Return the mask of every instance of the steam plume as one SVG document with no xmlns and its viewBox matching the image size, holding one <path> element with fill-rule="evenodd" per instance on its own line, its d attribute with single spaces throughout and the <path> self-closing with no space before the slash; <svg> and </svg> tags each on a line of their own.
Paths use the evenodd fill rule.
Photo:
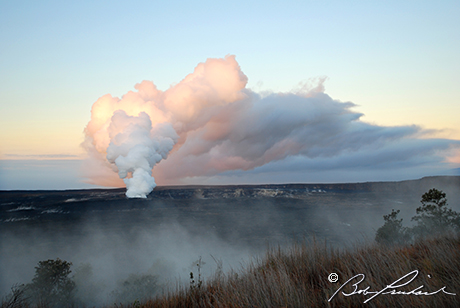
<svg viewBox="0 0 460 308">
<path fill-rule="evenodd" d="M 160 129 L 152 130 L 152 124 L 149 115 L 144 112 L 140 112 L 138 117 L 128 116 L 124 110 L 116 110 L 113 115 L 108 130 L 111 141 L 107 149 L 107 160 L 118 168 L 118 174 L 120 178 L 124 179 L 127 189 L 126 196 L 145 198 L 153 189 L 156 185 L 154 179 L 151 175 L 151 171 L 156 164 L 167 157 L 177 139 L 175 132 L 168 124 L 163 125 L 163 129 Z M 129 173 L 133 174 L 131 178 L 127 178 Z M 164 134 L 157 134 L 159 130 Z M 169 129 L 169 137 L 167 133 Z"/>
<path fill-rule="evenodd" d="M 414 166 L 423 162 L 439 162 L 434 153 L 458 146 L 458 142 L 451 140 L 416 139 L 416 135 L 424 132 L 417 126 L 383 127 L 359 121 L 362 114 L 352 111 L 353 103 L 334 100 L 324 92 L 323 79 L 318 79 L 314 85 L 302 87 L 290 93 L 274 93 L 264 97 L 246 88 L 247 78 L 241 70 L 234 56 L 228 56 L 223 59 L 210 59 L 198 65 L 193 72 L 164 92 L 157 89 L 151 81 L 143 81 L 135 86 L 136 92 L 130 91 L 120 99 L 107 95 L 101 97 L 93 104 L 90 121 L 85 130 L 86 137 L 83 145 L 88 152 L 87 175 L 91 183 L 110 186 L 120 186 L 124 183 L 112 175 L 117 173 L 127 186 L 127 197 L 145 197 L 156 185 L 151 173 L 164 184 L 177 184 L 183 180 L 224 174 L 236 170 L 270 170 L 283 169 L 287 163 L 295 162 L 295 169 L 315 168 L 315 160 L 329 166 L 341 167 L 338 162 L 346 162 L 346 168 L 365 168 L 363 162 L 374 156 L 376 164 L 385 163 L 385 170 L 392 166 L 400 167 L 402 163 Z"/>
<path fill-rule="evenodd" d="M 85 139 L 83 146 L 88 152 L 87 175 L 92 183 L 111 186 L 120 186 L 120 182 L 116 180 L 107 173 L 108 167 L 117 173 L 127 186 L 127 197 L 145 197 L 156 185 L 151 173 L 153 167 L 168 155 L 177 142 L 178 149 L 186 140 L 189 132 L 202 128 L 221 111 L 220 107 L 240 100 L 246 96 L 241 91 L 246 86 L 247 77 L 242 73 L 233 55 L 222 59 L 209 59 L 204 63 L 200 63 L 193 72 L 178 84 L 164 92 L 158 90 L 152 82 L 144 81 L 136 85 L 137 92 L 129 92 L 120 99 L 107 95 L 100 98 L 94 103 L 91 113 L 91 119 L 85 130 Z"/>
</svg>

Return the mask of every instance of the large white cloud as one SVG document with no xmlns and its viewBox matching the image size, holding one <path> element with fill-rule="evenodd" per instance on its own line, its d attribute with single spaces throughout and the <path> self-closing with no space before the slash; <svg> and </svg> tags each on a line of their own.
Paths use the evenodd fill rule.
<svg viewBox="0 0 460 308">
<path fill-rule="evenodd" d="M 316 172 L 320 170 L 391 170 L 442 165 L 446 151 L 459 148 L 459 142 L 454 140 L 419 139 L 424 130 L 416 126 L 385 127 L 366 123 L 360 120 L 362 114 L 353 110 L 354 104 L 349 102 L 341 102 L 324 93 L 323 79 L 319 79 L 317 84 L 309 88 L 304 88 L 294 93 L 274 93 L 264 97 L 246 88 L 247 78 L 242 72 L 234 56 L 228 56 L 223 59 L 210 59 L 198 65 L 193 73 L 165 91 L 159 91 L 151 81 L 144 81 L 136 86 L 137 92 L 129 92 L 120 99 L 105 95 L 93 104 L 91 120 L 85 130 L 86 136 L 84 145 L 90 156 L 88 163 L 91 167 L 88 176 L 93 183 L 101 185 L 120 185 L 108 169 L 116 171 L 129 187 L 148 185 L 134 196 L 145 196 L 155 185 L 153 179 L 148 180 L 152 169 L 158 182 L 172 184 L 203 181 L 208 177 L 215 179 L 237 175 L 245 183 L 244 174 L 251 178 L 255 175 L 277 174 L 288 182 L 290 172 Z"/>
</svg>

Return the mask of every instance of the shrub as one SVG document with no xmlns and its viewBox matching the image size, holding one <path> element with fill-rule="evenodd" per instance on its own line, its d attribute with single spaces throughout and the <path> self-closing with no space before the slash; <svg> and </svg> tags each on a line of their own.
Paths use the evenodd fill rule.
<svg viewBox="0 0 460 308">
<path fill-rule="evenodd" d="M 401 244 L 416 239 L 432 236 L 436 236 L 451 232 L 456 232 L 460 231 L 460 214 L 447 207 L 446 193 L 434 188 L 422 195 L 421 201 L 422 205 L 416 209 L 416 215 L 411 220 L 417 223 L 412 228 L 402 227 L 402 219 L 397 219 L 397 215 L 401 211 L 392 209 L 391 213 L 383 216 L 385 224 L 377 230 L 375 240 L 381 244 Z"/>
<path fill-rule="evenodd" d="M 376 236 L 375 240 L 381 244 L 400 244 L 408 241 L 409 236 L 407 232 L 407 228 L 402 226 L 402 219 L 397 220 L 397 216 L 400 210 L 395 211 L 393 208 L 391 213 L 383 216 L 385 221 L 384 225 L 377 230 Z"/>
<path fill-rule="evenodd" d="M 444 233 L 451 231 L 460 231 L 460 226 L 459 222 L 460 214 L 447 207 L 446 193 L 436 189 L 431 189 L 423 195 L 421 201 L 422 205 L 415 210 L 417 215 L 412 218 L 412 220 L 418 223 L 410 230 L 415 237 L 424 237 Z"/>
<path fill-rule="evenodd" d="M 20 284 L 16 284 L 11 287 L 11 292 L 2 302 L 0 307 L 3 308 L 17 308 L 26 307 L 27 305 L 27 301 L 25 297 L 25 290 L 24 285 Z"/>
<path fill-rule="evenodd" d="M 35 267 L 36 272 L 31 284 L 26 285 L 26 291 L 30 296 L 30 298 L 34 303 L 46 306 L 59 307 L 68 306 L 73 300 L 75 284 L 69 276 L 71 272 L 70 268 L 73 264 L 58 258 L 55 260 L 40 261 L 37 267 Z"/>
</svg>

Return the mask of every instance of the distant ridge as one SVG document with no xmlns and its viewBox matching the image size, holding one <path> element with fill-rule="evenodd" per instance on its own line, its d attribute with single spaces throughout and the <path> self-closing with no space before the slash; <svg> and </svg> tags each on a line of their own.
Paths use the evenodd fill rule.
<svg viewBox="0 0 460 308">
<path fill-rule="evenodd" d="M 439 185 L 460 187 L 460 175 L 453 175 L 451 176 L 429 176 L 418 179 L 397 181 L 378 181 L 342 183 L 296 183 L 274 184 L 245 184 L 215 185 L 173 185 L 157 186 L 152 193 L 156 191 L 186 189 L 208 189 L 254 188 L 281 189 L 285 188 L 300 189 L 304 188 L 309 189 L 318 189 L 338 191 L 361 191 L 365 192 L 380 191 L 400 191 L 411 190 L 419 186 L 423 190 L 432 185 Z M 73 192 L 75 193 L 94 192 L 98 193 L 103 192 L 124 192 L 126 188 L 95 188 L 93 189 L 79 189 L 57 190 L 0 190 L 0 193 L 5 192 L 25 193 L 36 192 L 45 192 L 52 193 Z"/>
<path fill-rule="evenodd" d="M 444 191 L 449 195 L 460 192 L 460 176 L 431 176 L 415 180 L 384 182 L 338 183 L 259 184 L 249 185 L 196 185 L 174 186 L 158 186 L 149 194 L 147 200 L 154 199 L 196 199 L 233 198 L 275 197 L 296 198 L 303 198 L 312 194 L 323 193 L 348 193 L 413 194 L 420 196 L 431 188 L 436 188 Z M 3 205 L 17 198 L 41 203 L 45 201 L 45 197 L 48 202 L 80 202 L 94 200 L 107 201 L 117 199 L 125 199 L 126 188 L 119 188 L 115 189 L 52 190 L 16 191 L 0 191 Z"/>
<path fill-rule="evenodd" d="M 288 192 L 297 192 L 301 191 L 308 192 L 324 192 L 347 193 L 372 192 L 379 193 L 413 193 L 420 195 L 432 188 L 436 188 L 449 192 L 460 191 L 460 176 L 431 176 L 413 180 L 378 182 L 342 183 L 310 183 L 276 184 L 227 185 L 199 185 L 177 186 L 157 186 L 151 194 L 160 196 L 166 193 L 178 190 L 184 192 L 200 192 L 197 194 L 210 194 L 222 191 L 229 193 L 236 193 L 238 196 L 238 190 L 247 192 L 245 194 L 239 193 L 240 196 L 251 196 L 251 192 L 263 190 L 267 190 L 272 191 L 276 190 Z"/>
<path fill-rule="evenodd" d="M 440 185 L 456 186 L 460 188 L 460 176 L 428 176 L 420 179 L 397 181 L 387 181 L 340 183 L 296 183 L 274 184 L 247 184 L 241 185 L 237 184 L 227 185 L 183 185 L 157 186 L 154 191 L 164 190 L 185 189 L 228 188 L 288 188 L 299 189 L 303 188 L 331 190 L 338 191 L 362 191 L 369 192 L 384 189 L 388 191 L 403 191 L 407 189 L 412 189 L 419 186 L 427 187 L 431 185 Z"/>
</svg>

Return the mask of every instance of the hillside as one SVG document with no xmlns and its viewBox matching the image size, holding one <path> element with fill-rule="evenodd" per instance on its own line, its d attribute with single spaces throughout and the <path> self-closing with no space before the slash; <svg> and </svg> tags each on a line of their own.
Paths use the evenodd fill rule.
<svg viewBox="0 0 460 308">
<path fill-rule="evenodd" d="M 191 264 L 201 257 L 207 264 L 202 270 L 203 277 L 211 277 L 217 259 L 221 261 L 225 272 L 253 258 L 264 254 L 268 246 L 286 248 L 297 242 L 313 236 L 321 243 L 326 243 L 335 249 L 350 247 L 358 243 L 373 242 L 376 230 L 384 224 L 383 217 L 393 209 L 401 209 L 400 218 L 404 218 L 404 225 L 408 225 L 420 203 L 421 195 L 429 189 L 435 187 L 446 192 L 449 206 L 458 211 L 460 207 L 460 177 L 431 177 L 413 181 L 345 184 L 304 184 L 158 187 L 145 199 L 127 199 L 122 189 L 51 191 L 0 191 L 0 297 L 6 294 L 15 283 L 26 283 L 32 279 L 35 265 L 42 260 L 59 258 L 73 263 L 77 269 L 82 264 L 91 265 L 95 281 L 104 281 L 104 287 L 90 303 L 107 303 L 107 299 L 120 281 L 124 281 L 134 273 L 145 273 L 158 276 L 160 281 L 180 281 L 187 284 Z"/>
<path fill-rule="evenodd" d="M 412 245 L 387 247 L 372 245 L 360 246 L 350 250 L 340 250 L 327 247 L 321 243 L 297 244 L 285 250 L 277 249 L 269 249 L 264 257 L 251 263 L 241 270 L 229 272 L 225 274 L 218 270 L 212 277 L 204 280 L 199 277 L 200 263 L 192 271 L 195 275 L 188 283 L 180 286 L 177 290 L 166 289 L 159 285 L 149 285 L 149 291 L 155 299 L 139 301 L 134 297 L 125 304 L 119 303 L 103 307 L 131 308 L 190 307 L 210 308 L 217 307 L 401 307 L 460 307 L 460 236 L 447 236 L 417 242 Z M 2 308 L 17 307 L 35 307 L 26 304 L 24 294 L 18 292 L 16 297 L 10 297 L 2 303 Z M 146 286 L 139 280 L 135 288 L 141 289 Z M 47 308 L 46 303 L 39 306 Z M 76 306 L 69 302 L 69 307 Z"/>
<path fill-rule="evenodd" d="M 156 307 L 460 307 L 460 238 L 456 236 L 439 238 L 417 242 L 413 245 L 400 247 L 384 247 L 372 245 L 357 248 L 351 251 L 342 251 L 328 248 L 319 243 L 310 246 L 298 245 L 286 251 L 274 249 L 269 251 L 263 259 L 239 273 L 234 272 L 227 275 L 217 275 L 199 287 L 184 288 L 179 292 L 168 294 L 138 306 L 147 308 Z M 329 279 L 331 273 L 337 274 L 338 281 L 332 283 Z M 377 296 L 374 292 L 383 291 L 387 285 L 400 287 L 388 287 L 385 292 Z M 384 294 L 394 292 L 397 294 Z"/>
</svg>

